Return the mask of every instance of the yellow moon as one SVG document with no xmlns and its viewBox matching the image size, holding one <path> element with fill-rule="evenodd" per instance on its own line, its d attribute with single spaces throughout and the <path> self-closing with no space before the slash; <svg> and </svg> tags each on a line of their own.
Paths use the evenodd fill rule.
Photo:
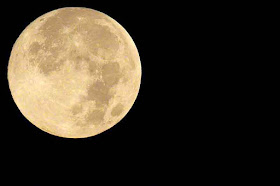
<svg viewBox="0 0 280 186">
<path fill-rule="evenodd" d="M 107 15 L 89 8 L 68 7 L 55 10 L 42 15 L 27 26 L 15 42 L 10 56 L 8 68 L 8 79 L 10 91 L 17 106 L 23 115 L 33 124 L 42 130 L 53 135 L 68 138 L 83 138 L 96 135 L 110 128 L 119 122 L 128 112 L 134 103 L 139 91 L 141 78 L 141 67 L 140 58 L 136 47 L 131 37 L 121 25 Z"/>
</svg>

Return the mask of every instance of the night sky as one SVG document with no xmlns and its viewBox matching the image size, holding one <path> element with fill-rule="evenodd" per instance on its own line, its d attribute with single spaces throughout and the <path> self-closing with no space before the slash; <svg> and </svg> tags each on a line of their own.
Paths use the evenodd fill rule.
<svg viewBox="0 0 280 186">
<path fill-rule="evenodd" d="M 227 55 L 226 44 L 229 36 L 225 33 L 228 28 L 225 24 L 228 20 L 225 16 L 227 9 L 221 10 L 217 4 L 203 3 L 184 5 L 178 2 L 148 1 L 131 1 L 127 2 L 109 1 L 66 0 L 54 1 L 27 1 L 16 2 L 1 2 L 2 7 L 1 16 L 1 55 L 0 72 L 2 108 L 1 117 L 1 145 L 2 163 L 7 162 L 2 168 L 4 172 L 4 177 L 12 182 L 17 181 L 31 185 L 41 185 L 47 181 L 55 184 L 57 179 L 63 186 L 65 181 L 76 182 L 80 185 L 93 185 L 98 179 L 104 186 L 108 182 L 116 183 L 120 179 L 122 184 L 152 186 L 164 185 L 167 181 L 171 181 L 169 185 L 194 185 L 187 182 L 194 179 L 198 182 L 206 182 L 202 185 L 216 185 L 225 178 L 227 168 L 231 167 L 234 160 L 231 150 L 238 145 L 234 139 L 234 120 L 228 105 L 235 99 L 229 92 L 228 84 L 232 83 L 230 63 Z M 98 135 L 83 139 L 68 139 L 54 136 L 40 130 L 30 123 L 20 112 L 14 102 L 8 87 L 7 70 L 9 56 L 13 45 L 19 35 L 30 22 L 45 13 L 58 8 L 72 6 L 85 7 L 95 9 L 108 15 L 121 24 L 128 32 L 136 44 L 140 57 L 142 68 L 142 79 L 139 94 L 131 110 L 119 123 L 112 128 Z"/>
</svg>

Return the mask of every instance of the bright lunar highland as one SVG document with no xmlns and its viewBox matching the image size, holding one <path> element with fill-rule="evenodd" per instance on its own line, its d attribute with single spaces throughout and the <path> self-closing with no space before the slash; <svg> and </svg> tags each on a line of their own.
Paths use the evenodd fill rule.
<svg viewBox="0 0 280 186">
<path fill-rule="evenodd" d="M 119 122 L 128 112 L 134 103 L 139 91 L 141 78 L 141 64 L 137 49 L 132 39 L 125 29 L 113 19 L 103 13 L 87 8 L 70 7 L 54 10 L 41 16 L 27 26 L 17 39 L 13 47 L 9 61 L 8 70 L 8 79 L 10 91 L 17 106 L 23 115 L 33 124 L 45 132 L 58 136 L 68 138 L 83 138 L 96 135 L 110 128 Z"/>
</svg>

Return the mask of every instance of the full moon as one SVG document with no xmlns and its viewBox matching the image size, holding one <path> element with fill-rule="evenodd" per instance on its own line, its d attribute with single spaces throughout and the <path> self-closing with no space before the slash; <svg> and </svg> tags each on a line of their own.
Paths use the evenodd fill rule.
<svg viewBox="0 0 280 186">
<path fill-rule="evenodd" d="M 84 138 L 96 135 L 110 128 L 119 122 L 128 113 L 135 101 L 139 91 L 141 79 L 141 67 L 140 58 L 136 47 L 131 37 L 123 27 L 108 15 L 92 9 L 76 7 L 58 8 L 39 17 L 27 26 L 17 39 L 12 49 L 8 66 L 8 77 L 9 87 L 13 98 L 21 113 L 33 124 L 40 129 L 52 135 L 68 138 Z"/>
</svg>

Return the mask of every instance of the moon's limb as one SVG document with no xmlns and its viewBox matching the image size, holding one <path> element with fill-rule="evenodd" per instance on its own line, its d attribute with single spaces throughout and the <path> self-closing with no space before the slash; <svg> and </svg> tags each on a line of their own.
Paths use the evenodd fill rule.
<svg viewBox="0 0 280 186">
<path fill-rule="evenodd" d="M 136 98 L 140 87 L 141 73 L 141 64 L 137 49 L 132 39 L 122 26 L 105 14 L 88 8 L 62 8 L 50 12 L 41 16 L 31 23 L 21 34 L 13 46 L 9 62 L 8 71 L 9 86 L 14 100 L 22 114 L 32 123 L 39 128 L 51 134 L 63 137 L 78 138 L 93 136 L 110 128 L 117 123 L 128 113 Z"/>
</svg>

